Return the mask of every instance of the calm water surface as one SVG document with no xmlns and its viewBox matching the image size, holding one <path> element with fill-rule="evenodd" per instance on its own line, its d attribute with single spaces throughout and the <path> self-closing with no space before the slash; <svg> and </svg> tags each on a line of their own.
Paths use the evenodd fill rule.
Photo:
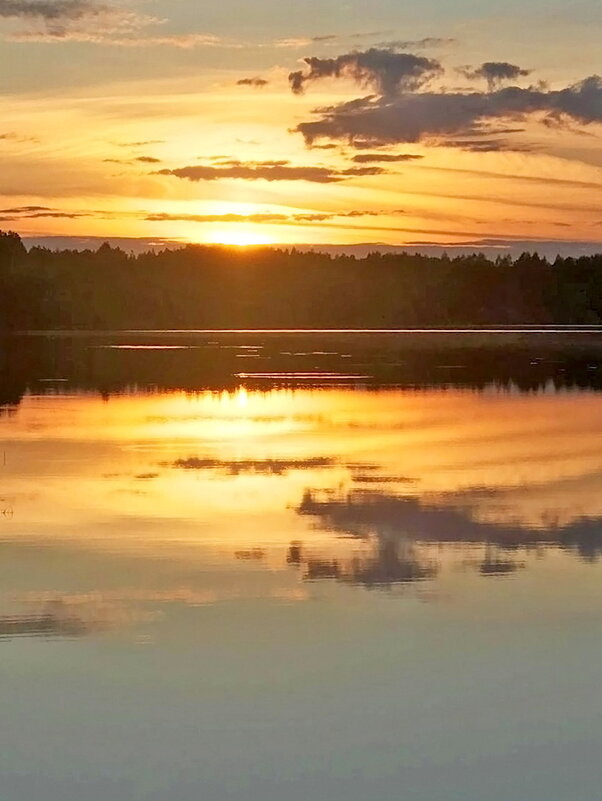
<svg viewBox="0 0 602 801">
<path fill-rule="evenodd" d="M 0 646 L 1 672 L 0 797 L 5 801 L 459 801 L 591 801 L 601 795 L 602 699 L 602 395 L 597 392 L 598 357 L 520 348 L 514 355 L 458 352 L 407 356 L 403 342 L 367 353 L 355 346 L 309 341 L 266 345 L 252 337 L 218 338 L 176 345 L 119 338 L 84 343 L 45 343 L 43 353 L 12 341 L 5 347 L 0 430 Z"/>
</svg>

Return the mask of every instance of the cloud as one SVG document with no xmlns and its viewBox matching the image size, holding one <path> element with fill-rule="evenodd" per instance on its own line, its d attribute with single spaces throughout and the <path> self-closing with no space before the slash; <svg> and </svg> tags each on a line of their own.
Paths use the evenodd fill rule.
<svg viewBox="0 0 602 801">
<path fill-rule="evenodd" d="M 261 213 L 245 215 L 237 214 L 181 214 L 158 213 L 146 215 L 145 220 L 152 222 L 160 222 L 181 221 L 203 223 L 253 223 L 257 224 L 270 223 L 286 222 L 292 219 L 289 215 L 285 215 L 276 213 Z"/>
<path fill-rule="evenodd" d="M 268 212 L 243 215 L 234 213 L 220 214 L 178 214 L 162 213 L 150 214 L 145 217 L 145 221 L 156 222 L 163 222 L 180 221 L 202 223 L 242 223 L 265 224 L 311 224 L 330 221 L 339 218 L 354 218 L 398 215 L 406 213 L 401 209 L 394 209 L 390 210 L 355 210 L 344 212 L 306 212 L 291 214 L 274 213 Z"/>
<path fill-rule="evenodd" d="M 312 44 L 321 45 L 330 45 L 344 41 L 373 38 L 392 34 L 392 30 L 378 31 L 358 32 L 346 35 L 328 34 L 320 34 L 312 36 L 287 37 L 274 41 L 273 46 L 280 48 L 290 48 L 292 49 L 311 46 Z M 416 42 L 410 42 L 418 47 L 422 47 L 437 46 L 429 43 L 448 41 L 455 41 L 453 40 L 423 39 Z"/>
<path fill-rule="evenodd" d="M 0 0 L 0 17 L 11 18 L 40 18 L 48 22 L 59 20 L 74 20 L 106 13 L 108 6 L 94 3 L 89 0 Z"/>
<path fill-rule="evenodd" d="M 490 90 L 493 90 L 508 81 L 515 81 L 522 77 L 526 77 L 531 74 L 531 70 L 523 69 L 516 65 L 506 62 L 483 62 L 479 68 L 465 67 L 458 68 L 458 72 L 470 80 L 483 79 L 487 81 Z"/>
<path fill-rule="evenodd" d="M 260 77 L 249 77 L 240 79 L 236 82 L 238 86 L 247 86 L 255 88 L 263 88 L 269 84 L 269 81 Z"/>
<path fill-rule="evenodd" d="M 32 205 L 1 209 L 0 210 L 0 222 L 16 222 L 28 219 L 40 219 L 44 218 L 53 219 L 75 219 L 94 215 L 92 213 L 54 209 L 48 207 Z"/>
<path fill-rule="evenodd" d="M 329 42 L 338 40 L 339 36 L 331 34 L 326 35 L 320 35 L 312 37 L 312 41 L 317 43 L 324 42 Z"/>
<path fill-rule="evenodd" d="M 23 214 L 39 212 L 47 211 L 51 211 L 50 207 L 34 205 L 29 206 L 25 206 L 15 207 L 4 209 L 0 209 L 0 214 Z"/>
<path fill-rule="evenodd" d="M 496 136 L 509 129 L 496 127 L 508 119 L 521 122 L 534 115 L 556 121 L 568 119 L 583 125 L 602 122 L 602 79 L 595 75 L 562 89 L 550 90 L 539 87 L 522 88 L 515 86 L 484 92 L 418 91 L 400 83 L 393 95 L 389 90 L 397 85 L 391 79 L 385 83 L 389 91 L 315 110 L 318 119 L 300 124 L 297 128 L 310 146 L 318 139 L 346 140 L 353 144 L 392 145 L 400 143 L 414 143 L 426 140 L 433 144 L 442 144 L 478 150 L 516 149 L 510 141 L 499 140 Z M 359 74 L 356 79 L 362 86 L 365 80 Z"/>
<path fill-rule="evenodd" d="M 503 138 L 477 139 L 459 139 L 451 138 L 446 141 L 447 146 L 466 150 L 477 153 L 499 152 L 508 151 L 529 153 L 535 150 L 537 146 L 530 144 L 519 144 Z M 491 131 L 497 135 L 498 131 Z"/>
<path fill-rule="evenodd" d="M 163 23 L 163 19 L 137 12 L 122 6 L 90 0 L 0 0 L 0 18 L 23 20 L 36 27 L 11 33 L 5 38 L 18 42 L 61 42 L 72 41 L 123 47 L 144 47 L 167 46 L 187 49 L 203 46 L 215 46 L 223 43 L 220 37 L 204 33 L 171 34 L 162 36 L 152 36 L 144 33 L 145 28 Z"/>
<path fill-rule="evenodd" d="M 438 61 L 406 53 L 397 53 L 387 49 L 371 48 L 367 51 L 349 53 L 333 58 L 306 57 L 304 61 L 309 69 L 305 71 L 299 70 L 289 74 L 289 84 L 295 94 L 303 93 L 307 85 L 323 78 L 347 78 L 352 79 L 363 87 L 369 88 L 385 96 L 395 96 L 401 91 L 414 91 L 423 86 L 434 77 L 442 74 L 443 69 Z"/>
<path fill-rule="evenodd" d="M 172 176 L 196 182 L 229 179 L 257 180 L 276 181 L 305 181 L 317 183 L 331 183 L 341 181 L 350 177 L 381 174 L 384 170 L 378 167 L 360 168 L 351 168 L 339 171 L 324 167 L 310 166 L 293 166 L 287 161 L 241 162 L 233 160 L 229 160 L 215 165 L 189 166 L 177 169 L 163 169 L 154 174 Z"/>
<path fill-rule="evenodd" d="M 55 31 L 37 31 L 12 34 L 7 37 L 12 42 L 37 42 L 44 43 L 77 42 L 115 47 L 136 48 L 163 47 L 175 47 L 181 49 L 189 49 L 200 47 L 226 46 L 219 37 L 208 34 L 190 34 L 163 36 L 153 36 L 137 35 L 120 36 L 111 31 L 85 29 Z"/>
<path fill-rule="evenodd" d="M 103 163 L 109 163 L 126 165 L 131 164 L 139 163 L 152 164 L 157 164 L 161 163 L 161 159 L 153 157 L 147 156 L 139 156 L 129 159 L 107 158 L 103 159 Z"/>
<path fill-rule="evenodd" d="M 376 153 L 367 153 L 363 154 L 359 154 L 353 157 L 351 161 L 358 163 L 387 162 L 405 162 L 422 159 L 424 156 L 411 154 L 398 154 Z"/>
<path fill-rule="evenodd" d="M 164 144 L 166 140 L 148 140 L 125 142 L 115 142 L 114 144 L 120 147 L 133 148 L 152 145 L 157 144 Z"/>
<path fill-rule="evenodd" d="M 378 48 L 397 50 L 420 49 L 440 48 L 455 44 L 457 40 L 453 38 L 426 37 L 418 40 L 395 40 L 376 44 Z"/>
<path fill-rule="evenodd" d="M 144 26 L 161 22 L 157 18 L 137 13 L 129 9 L 89 0 L 0 0 L 0 18 L 27 20 L 42 23 L 42 30 L 26 32 L 16 35 L 16 38 L 41 37 L 47 36 L 59 39 L 78 33 L 83 35 L 85 31 L 89 31 L 91 35 L 112 32 L 124 33 L 137 30 Z"/>
</svg>

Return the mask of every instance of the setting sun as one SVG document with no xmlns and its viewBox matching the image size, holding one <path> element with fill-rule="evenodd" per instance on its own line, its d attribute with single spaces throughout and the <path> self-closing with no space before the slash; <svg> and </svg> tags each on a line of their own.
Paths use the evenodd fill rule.
<svg viewBox="0 0 602 801">
<path fill-rule="evenodd" d="M 249 230 L 232 229 L 234 230 L 220 230 L 210 234 L 206 240 L 213 244 L 221 244 L 242 247 L 249 246 L 268 245 L 273 244 L 273 240 L 264 234 Z"/>
</svg>

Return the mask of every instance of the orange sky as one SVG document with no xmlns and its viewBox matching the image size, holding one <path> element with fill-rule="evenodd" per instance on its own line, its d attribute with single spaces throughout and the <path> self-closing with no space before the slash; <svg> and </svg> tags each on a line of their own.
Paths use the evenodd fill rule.
<svg viewBox="0 0 602 801">
<path fill-rule="evenodd" d="M 489 240 L 555 240 L 594 242 L 600 240 L 602 83 L 581 83 L 596 72 L 594 39 L 601 32 L 593 1 L 583 0 L 568 9 L 552 1 L 544 20 L 536 11 L 541 2 L 521 11 L 509 0 L 477 13 L 467 1 L 450 8 L 439 0 L 431 0 L 407 22 L 389 0 L 377 1 L 367 27 L 361 7 L 350 4 L 346 15 L 329 3 L 321 4 L 319 15 L 299 12 L 288 4 L 260 3 L 254 28 L 241 11 L 239 23 L 229 1 L 210 12 L 184 0 L 170 7 L 163 2 L 98 5 L 91 0 L 0 1 L 0 41 L 6 73 L 0 91 L 0 227 L 29 236 L 137 237 L 197 242 L 256 243 L 459 243 Z M 288 73 L 301 71 L 303 93 L 293 93 Z M 518 102 L 504 93 L 517 86 Z M 316 57 L 315 75 L 305 58 Z M 308 129 L 325 132 L 312 141 Z M 467 114 L 466 107 L 476 104 L 480 111 Z"/>
</svg>

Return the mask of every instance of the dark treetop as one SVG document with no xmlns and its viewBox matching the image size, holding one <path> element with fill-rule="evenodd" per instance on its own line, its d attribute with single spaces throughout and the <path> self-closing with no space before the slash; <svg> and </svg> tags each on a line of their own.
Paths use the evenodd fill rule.
<svg viewBox="0 0 602 801">
<path fill-rule="evenodd" d="M 515 261 L 502 256 L 493 261 L 481 255 L 434 258 L 422 255 L 374 253 L 363 259 L 265 248 L 235 249 L 213 246 L 189 246 L 179 249 L 131 256 L 106 244 L 95 251 L 53 251 L 36 247 L 27 252 L 17 234 L 0 232 L 0 326 L 1 330 L 175 328 L 382 328 L 527 324 L 596 324 L 602 322 L 602 256 L 557 259 L 553 264 L 535 254 L 524 254 Z"/>
</svg>

